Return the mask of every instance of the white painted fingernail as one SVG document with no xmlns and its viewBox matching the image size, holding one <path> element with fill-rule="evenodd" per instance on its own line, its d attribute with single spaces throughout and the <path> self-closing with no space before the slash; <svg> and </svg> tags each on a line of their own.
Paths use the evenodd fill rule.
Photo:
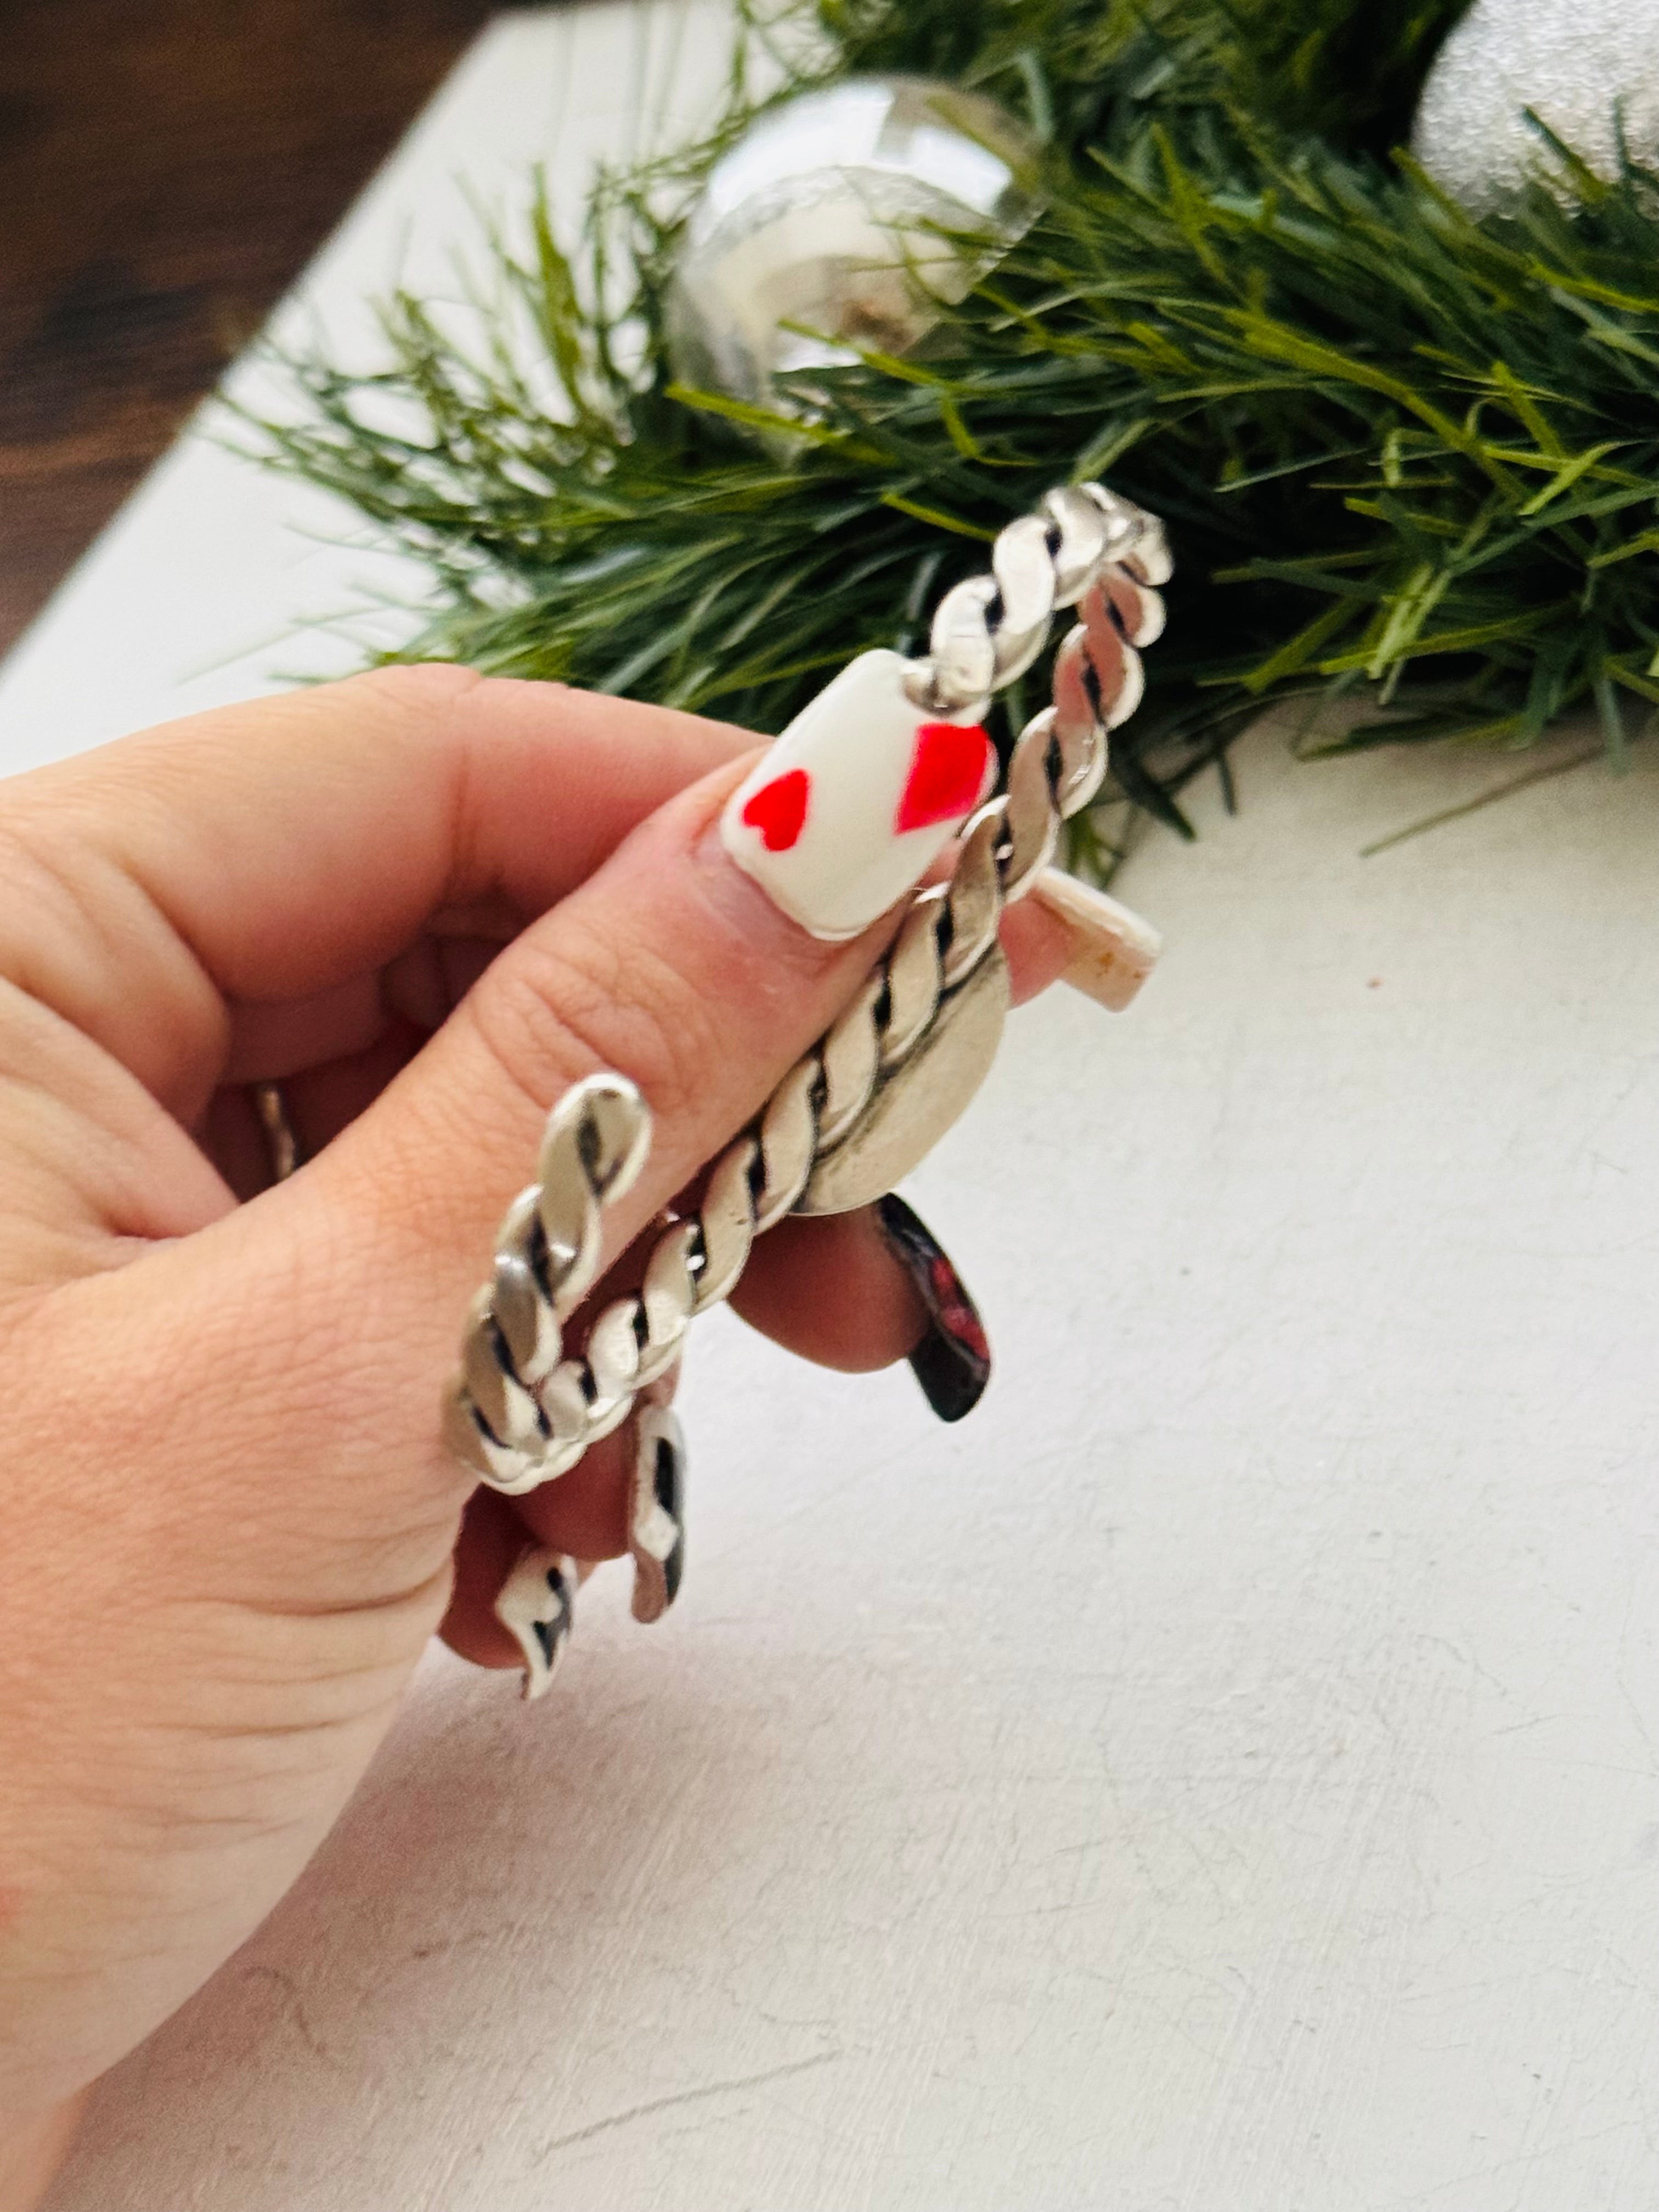
<svg viewBox="0 0 1659 2212">
<path fill-rule="evenodd" d="M 794 719 L 727 804 L 720 830 L 727 852 L 784 912 L 817 938 L 832 941 L 856 936 L 921 881 L 945 843 L 995 786 L 995 750 L 977 720 L 983 703 L 943 720 L 918 710 L 903 690 L 902 655 L 876 649 L 856 658 Z"/>
<path fill-rule="evenodd" d="M 525 1657 L 524 1694 L 526 1700 L 535 1701 L 546 1692 L 568 1641 L 580 1571 L 574 1558 L 532 1547 L 523 1553 L 500 1591 L 494 1608 L 497 1620 L 514 1636 Z"/>
<path fill-rule="evenodd" d="M 1110 1011 L 1122 1011 L 1131 1004 L 1160 956 L 1163 939 L 1155 928 L 1127 906 L 1056 868 L 1043 870 L 1032 886 L 1030 896 L 1066 926 L 1073 955 L 1061 979 Z"/>
</svg>

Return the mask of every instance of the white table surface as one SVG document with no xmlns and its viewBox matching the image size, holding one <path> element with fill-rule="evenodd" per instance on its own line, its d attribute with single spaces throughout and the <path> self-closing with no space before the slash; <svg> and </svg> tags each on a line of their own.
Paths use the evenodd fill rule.
<svg viewBox="0 0 1659 2212">
<path fill-rule="evenodd" d="M 1150 840 L 1121 887 L 1168 931 L 1167 962 L 1133 1015 L 1110 1019 L 1064 992 L 1022 1015 L 986 1095 L 916 1181 L 988 1311 L 1000 1380 L 963 1429 L 935 1427 L 903 1373 L 859 1384 L 794 1370 L 727 1319 L 702 1337 L 685 1392 L 695 1449 L 691 1572 L 676 1615 L 650 1636 L 627 1621 L 623 1571 L 595 1585 L 561 1691 L 538 1709 L 436 1654 L 352 1811 L 269 1927 L 107 2084 L 51 2212 L 862 2212 L 862 2208 L 1096 2207 L 1129 2212 L 1650 2212 L 1659 2197 L 1659 997 L 1655 761 L 1620 781 L 1586 765 L 1367 859 L 1368 842 L 1504 781 L 1525 763 L 1405 753 L 1308 767 L 1266 732 L 1241 750 L 1242 814 L 1200 795 L 1201 842 Z M 121 516 L 0 678 L 0 761 L 16 766 L 186 706 L 246 694 L 315 652 L 269 642 L 338 601 L 367 562 L 287 527 L 322 510 L 201 445 L 184 445 Z M 323 259 L 310 288 L 343 345 L 398 257 L 424 283 L 466 225 L 455 175 L 502 191 L 525 157 L 551 153 L 567 198 L 593 147 L 618 143 L 647 77 L 691 100 L 720 43 L 701 15 L 675 66 L 661 16 L 617 3 L 491 32 Z"/>
</svg>

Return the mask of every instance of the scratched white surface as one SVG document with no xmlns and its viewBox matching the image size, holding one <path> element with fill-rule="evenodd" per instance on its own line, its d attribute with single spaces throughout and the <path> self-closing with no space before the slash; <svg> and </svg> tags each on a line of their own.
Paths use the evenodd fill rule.
<svg viewBox="0 0 1659 2212">
<path fill-rule="evenodd" d="M 1090 2206 L 1133 2212 L 1645 2212 L 1659 2201 L 1659 1361 L 1658 766 L 1583 767 L 1367 860 L 1362 845 L 1512 774 L 1500 761 L 1404 756 L 1299 767 L 1264 732 L 1242 752 L 1242 815 L 1201 799 L 1201 843 L 1149 842 L 1124 886 L 1169 932 L 1168 961 L 1134 1015 L 1115 1020 L 1062 994 L 1021 1016 L 986 1096 L 916 1181 L 988 1310 L 1000 1376 L 970 1424 L 934 1428 L 902 1375 L 862 1384 L 796 1371 L 728 1322 L 707 1328 L 686 1390 L 696 1450 L 692 1569 L 679 1610 L 659 1632 L 631 1629 L 619 1570 L 594 1589 L 560 1693 L 527 1716 L 506 1686 L 434 1656 L 352 1813 L 265 1931 L 108 2084 L 51 2212 L 848 2212 Z M 259 665 L 180 679 L 318 603 L 353 556 L 296 550 L 279 526 L 294 500 L 198 449 L 167 464 L 0 681 L 0 744 L 14 762 L 257 680 Z M 485 175 L 550 129 L 574 37 L 584 125 L 616 130 L 635 19 L 625 7 L 567 26 L 522 20 L 488 41 L 325 265 L 319 283 L 342 313 L 410 221 L 416 245 L 454 234 L 453 171 Z"/>
</svg>

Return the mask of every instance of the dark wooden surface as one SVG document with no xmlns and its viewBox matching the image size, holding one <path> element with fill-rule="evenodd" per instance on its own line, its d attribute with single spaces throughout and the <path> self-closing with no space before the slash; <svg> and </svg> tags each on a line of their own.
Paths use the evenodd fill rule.
<svg viewBox="0 0 1659 2212">
<path fill-rule="evenodd" d="M 0 651 L 12 641 L 319 244 L 493 8 L 490 0 L 5 0 L 0 6 Z"/>
</svg>

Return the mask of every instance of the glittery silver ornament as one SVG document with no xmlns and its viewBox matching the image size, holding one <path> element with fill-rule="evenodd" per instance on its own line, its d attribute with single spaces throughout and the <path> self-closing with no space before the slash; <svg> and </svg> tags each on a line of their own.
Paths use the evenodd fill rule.
<svg viewBox="0 0 1659 2212">
<path fill-rule="evenodd" d="M 1420 98 L 1413 148 L 1431 173 L 1463 205 L 1479 215 L 1498 208 L 1530 175 L 1552 173 L 1550 152 L 1523 112 L 1530 107 L 1568 145 L 1604 177 L 1617 175 L 1619 119 L 1632 156 L 1644 165 L 1659 166 L 1659 0 L 1477 0 L 1443 46 Z"/>
<path fill-rule="evenodd" d="M 771 407 L 778 404 L 778 374 L 848 362 L 855 347 L 899 354 L 915 346 L 1030 222 L 1036 209 L 1035 149 L 1017 124 L 996 104 L 945 83 L 916 77 L 866 76 L 794 98 L 763 117 L 715 166 L 690 218 L 669 305 L 669 335 L 678 370 L 686 381 Z M 973 234 L 972 248 L 942 233 Z"/>
</svg>

